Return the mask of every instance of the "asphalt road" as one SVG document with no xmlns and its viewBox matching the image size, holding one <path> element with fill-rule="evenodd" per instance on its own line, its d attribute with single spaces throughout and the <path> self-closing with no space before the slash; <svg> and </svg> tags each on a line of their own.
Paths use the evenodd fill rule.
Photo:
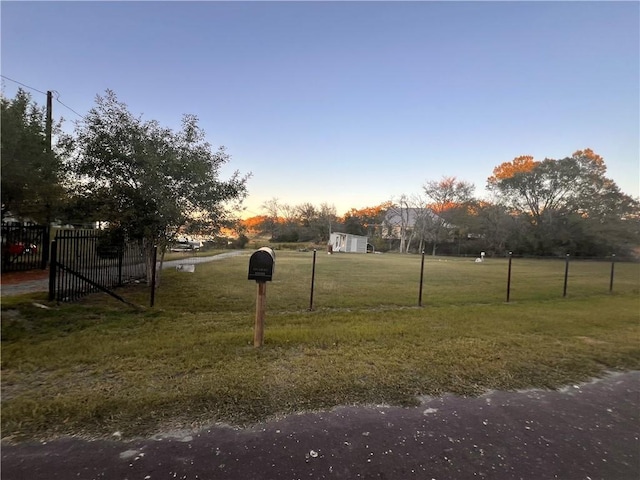
<svg viewBox="0 0 640 480">
<path fill-rule="evenodd" d="M 125 441 L 116 439 L 88 441 L 74 438 L 2 446 L 2 480 L 103 479 L 131 480 L 182 479 L 438 479 L 578 479 L 637 480 L 640 476 L 639 412 L 640 372 L 612 373 L 602 379 L 585 384 L 568 386 L 558 391 L 491 392 L 476 398 L 464 398 L 451 395 L 427 399 L 417 408 L 375 407 L 340 407 L 331 411 L 300 414 L 243 429 L 215 426 L 202 430 L 167 433 L 148 438 Z"/>
</svg>

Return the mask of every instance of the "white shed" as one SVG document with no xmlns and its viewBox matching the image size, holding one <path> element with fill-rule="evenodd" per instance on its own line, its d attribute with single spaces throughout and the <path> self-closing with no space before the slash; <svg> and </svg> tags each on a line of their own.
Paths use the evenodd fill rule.
<svg viewBox="0 0 640 480">
<path fill-rule="evenodd" d="M 367 242 L 368 238 L 364 236 L 355 235 L 337 232 L 333 232 L 330 236 L 330 243 L 333 252 L 363 253 L 367 253 Z"/>
</svg>

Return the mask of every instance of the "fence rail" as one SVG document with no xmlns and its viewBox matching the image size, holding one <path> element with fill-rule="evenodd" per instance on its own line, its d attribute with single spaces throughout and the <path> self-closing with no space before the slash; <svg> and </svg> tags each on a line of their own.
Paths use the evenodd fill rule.
<svg viewBox="0 0 640 480">
<path fill-rule="evenodd" d="M 47 226 L 35 225 L 26 225 L 18 223 L 2 223 L 1 228 L 2 254 L 2 272 L 17 271 L 22 271 L 36 269 L 46 269 L 49 258 L 49 230 Z"/>
<path fill-rule="evenodd" d="M 104 291 L 122 301 L 126 301 L 114 293 L 111 289 L 146 277 L 146 258 L 142 245 L 136 242 L 114 241 L 100 231 L 90 230 L 59 231 L 52 243 L 49 291 L 49 299 L 62 302 L 73 301 L 87 294 L 98 291 Z"/>
</svg>

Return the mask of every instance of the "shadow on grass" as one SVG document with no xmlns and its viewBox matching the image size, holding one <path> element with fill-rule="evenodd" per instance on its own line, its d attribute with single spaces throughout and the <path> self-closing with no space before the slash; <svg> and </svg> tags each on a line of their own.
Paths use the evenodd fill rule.
<svg viewBox="0 0 640 480">
<path fill-rule="evenodd" d="M 58 337 L 98 326 L 102 328 L 134 326 L 158 316 L 159 312 L 141 310 L 121 303 L 105 294 L 94 294 L 79 302 L 70 304 L 59 304 L 48 301 L 46 293 L 32 293 L 3 299 L 2 310 L 2 321 L 0 327 L 0 337 L 3 343 L 11 343 L 26 340 L 32 342 L 44 341 L 53 337 Z"/>
</svg>

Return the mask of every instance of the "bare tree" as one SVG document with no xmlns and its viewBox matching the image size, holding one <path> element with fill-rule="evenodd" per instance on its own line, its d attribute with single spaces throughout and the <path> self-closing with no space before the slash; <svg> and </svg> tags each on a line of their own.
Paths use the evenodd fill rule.
<svg viewBox="0 0 640 480">
<path fill-rule="evenodd" d="M 385 223 L 387 224 L 390 234 L 395 235 L 400 239 L 399 251 L 403 253 L 407 251 L 407 236 L 410 232 L 411 228 L 411 215 L 409 201 L 409 197 L 403 193 L 397 201 L 392 203 L 385 217 Z"/>
<path fill-rule="evenodd" d="M 274 197 L 263 203 L 261 207 L 267 214 L 267 219 L 264 223 L 264 230 L 270 232 L 271 238 L 275 238 L 277 234 L 280 210 L 281 209 L 279 199 Z"/>
<path fill-rule="evenodd" d="M 281 214 L 282 220 L 288 227 L 292 226 L 298 223 L 299 217 L 298 211 L 297 207 L 286 204 L 281 204 L 279 209 Z"/>
<path fill-rule="evenodd" d="M 457 177 L 444 177 L 438 181 L 427 181 L 423 188 L 429 202 L 428 206 L 435 215 L 429 223 L 428 228 L 433 243 L 432 254 L 435 256 L 438 243 L 444 240 L 448 237 L 449 231 L 455 212 L 462 208 L 466 208 L 466 205 L 473 199 L 474 185 L 468 182 L 457 180 Z"/>
<path fill-rule="evenodd" d="M 333 225 L 337 223 L 338 218 L 336 213 L 336 209 L 334 205 L 330 205 L 326 203 L 322 203 L 317 211 L 316 221 L 315 221 L 313 226 L 316 230 L 321 241 L 328 241 L 330 237 L 330 234 L 333 230 Z"/>
<path fill-rule="evenodd" d="M 318 214 L 318 212 L 314 205 L 308 202 L 304 202 L 306 203 L 301 204 L 296 207 L 297 214 L 301 222 L 304 227 L 310 227 L 313 220 Z"/>
<path fill-rule="evenodd" d="M 413 222 L 413 226 L 410 239 L 406 248 L 408 253 L 413 237 L 419 241 L 418 248 L 418 252 L 422 252 L 426 243 L 430 238 L 431 226 L 434 220 L 434 215 L 432 211 L 427 205 L 427 200 L 419 194 L 411 195 L 410 203 L 412 207 Z"/>
</svg>

